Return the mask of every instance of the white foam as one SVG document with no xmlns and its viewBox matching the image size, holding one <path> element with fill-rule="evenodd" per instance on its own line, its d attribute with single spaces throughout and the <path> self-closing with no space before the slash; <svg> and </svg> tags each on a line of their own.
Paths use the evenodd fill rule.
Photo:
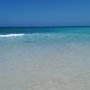
<svg viewBox="0 0 90 90">
<path fill-rule="evenodd" d="M 22 36 L 25 34 L 7 34 L 5 35 L 0 35 L 0 37 L 5 37 L 5 38 L 9 37 L 13 37 Z"/>
</svg>

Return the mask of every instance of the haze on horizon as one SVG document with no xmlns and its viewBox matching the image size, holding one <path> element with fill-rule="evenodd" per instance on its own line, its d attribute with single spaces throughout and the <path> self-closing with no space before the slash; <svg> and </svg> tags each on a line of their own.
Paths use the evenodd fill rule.
<svg viewBox="0 0 90 90">
<path fill-rule="evenodd" d="M 84 26 L 82 25 L 86 26 L 90 26 L 90 0 L 0 0 L 0 27 L 10 27 L 17 26 L 15 27 L 21 26 L 19 27 L 25 26 L 23 27 L 28 26 Z"/>
</svg>

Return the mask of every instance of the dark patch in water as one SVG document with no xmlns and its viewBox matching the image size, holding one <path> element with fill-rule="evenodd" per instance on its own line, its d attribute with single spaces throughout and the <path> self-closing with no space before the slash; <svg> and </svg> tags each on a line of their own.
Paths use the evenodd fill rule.
<svg viewBox="0 0 90 90">
<path fill-rule="evenodd" d="M 36 41 L 24 41 L 24 43 L 31 43 Z"/>
</svg>

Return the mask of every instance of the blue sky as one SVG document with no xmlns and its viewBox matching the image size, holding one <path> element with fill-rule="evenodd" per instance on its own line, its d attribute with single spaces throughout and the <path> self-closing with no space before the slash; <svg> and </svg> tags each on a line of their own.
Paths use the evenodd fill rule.
<svg viewBox="0 0 90 90">
<path fill-rule="evenodd" d="M 90 25 L 90 0 L 0 0 L 0 26 L 12 26 L 10 27 L 15 26 L 59 26 L 66 25 L 64 26 L 68 25 L 70 26 L 71 25 Z"/>
</svg>

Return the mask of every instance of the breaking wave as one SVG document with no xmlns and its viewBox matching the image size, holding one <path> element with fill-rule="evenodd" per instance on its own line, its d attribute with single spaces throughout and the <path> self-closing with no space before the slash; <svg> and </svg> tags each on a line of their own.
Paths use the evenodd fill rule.
<svg viewBox="0 0 90 90">
<path fill-rule="evenodd" d="M 0 37 L 8 38 L 9 37 L 14 37 L 23 36 L 25 34 L 7 34 L 3 35 L 4 34 L 0 35 Z"/>
<path fill-rule="evenodd" d="M 66 41 L 66 39 L 70 40 L 75 39 L 73 40 L 78 39 L 90 39 L 90 34 L 78 33 L 34 33 L 30 34 L 3 34 L 5 35 L 1 34 L 0 37 L 1 38 L 11 38 L 9 39 L 14 38 L 15 38 L 19 39 L 17 38 L 26 40 L 27 39 L 32 41 L 45 40 L 61 40 L 65 39 Z"/>
</svg>

